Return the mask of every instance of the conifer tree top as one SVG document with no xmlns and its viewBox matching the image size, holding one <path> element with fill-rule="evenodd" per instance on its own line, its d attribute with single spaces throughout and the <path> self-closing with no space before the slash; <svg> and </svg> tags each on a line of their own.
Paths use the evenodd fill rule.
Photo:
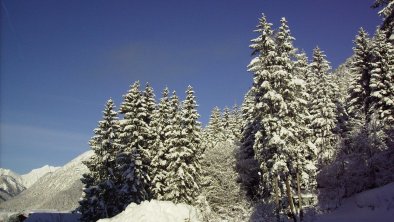
<svg viewBox="0 0 394 222">
<path fill-rule="evenodd" d="M 318 47 L 316 47 L 313 51 L 313 57 L 312 62 L 310 65 L 313 73 L 317 75 L 323 75 L 323 74 L 328 72 L 331 68 L 328 61 L 326 60 L 326 56 L 322 50 Z"/>
</svg>

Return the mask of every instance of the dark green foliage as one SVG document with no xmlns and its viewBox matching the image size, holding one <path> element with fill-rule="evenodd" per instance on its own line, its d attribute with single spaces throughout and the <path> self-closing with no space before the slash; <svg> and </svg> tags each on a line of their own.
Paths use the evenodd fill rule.
<svg viewBox="0 0 394 222">
<path fill-rule="evenodd" d="M 95 134 L 90 141 L 91 148 L 94 152 L 94 154 L 89 160 L 83 163 L 88 167 L 90 173 L 84 174 L 81 180 L 84 185 L 84 195 L 81 201 L 78 210 L 82 214 L 81 221 L 95 221 L 101 218 L 105 218 L 114 216 L 122 210 L 119 206 L 117 196 L 118 198 L 116 187 L 116 166 L 115 157 L 120 147 L 118 143 L 118 123 L 117 114 L 114 110 L 114 105 L 112 100 L 108 100 L 104 112 L 103 120 L 99 121 L 99 125 L 94 131 Z"/>
<path fill-rule="evenodd" d="M 139 203 L 150 198 L 150 179 L 148 173 L 149 173 L 150 151 L 148 142 L 150 135 L 149 126 L 145 121 L 148 119 L 146 107 L 143 96 L 139 89 L 139 83 L 138 81 L 133 84 L 128 92 L 124 97 L 124 101 L 119 111 L 125 116 L 120 122 L 120 132 L 119 137 L 121 145 L 121 152 L 117 155 L 118 173 L 119 171 L 118 187 L 120 199 L 120 204 L 124 209 L 130 202 Z"/>
</svg>

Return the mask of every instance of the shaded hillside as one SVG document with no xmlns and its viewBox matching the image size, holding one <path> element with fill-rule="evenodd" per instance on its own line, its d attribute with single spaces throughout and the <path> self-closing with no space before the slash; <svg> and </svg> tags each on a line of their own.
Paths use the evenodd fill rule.
<svg viewBox="0 0 394 222">
<path fill-rule="evenodd" d="M 78 201 L 82 193 L 82 183 L 79 181 L 83 173 L 87 172 L 87 168 L 83 165 L 82 161 L 87 160 L 93 153 L 89 151 L 79 156 L 61 168 L 50 174 L 47 174 L 29 188 L 16 197 L 0 204 L 0 210 L 7 211 L 29 211 L 39 209 L 61 210 L 63 211 L 76 209 Z"/>
</svg>

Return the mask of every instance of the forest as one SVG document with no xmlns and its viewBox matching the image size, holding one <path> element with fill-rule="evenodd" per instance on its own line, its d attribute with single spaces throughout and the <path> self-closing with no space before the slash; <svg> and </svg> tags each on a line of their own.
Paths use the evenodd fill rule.
<svg viewBox="0 0 394 222">
<path fill-rule="evenodd" d="M 252 58 L 247 68 L 254 80 L 241 105 L 213 109 L 208 124 L 203 127 L 199 120 L 198 107 L 194 89 L 190 86 L 186 89 L 185 98 L 182 102 L 175 91 L 165 88 L 157 100 L 152 87 L 148 83 L 142 90 L 139 81 L 134 82 L 123 98 L 118 110 L 112 99 L 107 101 L 100 121 L 89 143 L 95 154 L 89 161 L 83 162 L 91 171 L 81 179 L 84 185 L 83 193 L 78 210 L 82 215 L 81 221 L 94 221 L 115 216 L 121 212 L 131 203 L 139 204 L 144 201 L 155 200 L 189 204 L 199 209 L 203 221 L 306 221 L 316 212 L 330 211 L 340 206 L 342 199 L 364 191 L 394 182 L 394 1 L 376 0 L 372 7 L 378 9 L 383 22 L 371 36 L 362 28 L 355 34 L 353 55 L 336 70 L 332 70 L 323 50 L 318 47 L 314 48 L 312 58 L 307 58 L 306 53 L 296 48 L 286 18 L 279 20 L 279 27 L 275 28 L 264 14 L 259 18 L 250 46 Z"/>
</svg>

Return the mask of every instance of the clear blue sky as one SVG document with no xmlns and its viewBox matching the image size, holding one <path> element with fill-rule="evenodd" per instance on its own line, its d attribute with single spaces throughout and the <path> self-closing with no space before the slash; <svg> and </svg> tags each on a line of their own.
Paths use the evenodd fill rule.
<svg viewBox="0 0 394 222">
<path fill-rule="evenodd" d="M 195 89 L 203 125 L 207 122 L 211 109 L 215 106 L 223 107 L 242 102 L 243 96 L 251 84 L 251 74 L 245 71 L 250 58 L 249 41 L 257 35 L 252 32 L 262 12 L 277 27 L 282 16 L 287 18 L 293 35 L 296 39 L 295 46 L 306 51 L 310 55 L 313 48 L 318 45 L 323 49 L 335 68 L 352 54 L 352 41 L 361 25 L 371 34 L 380 23 L 377 11 L 369 8 L 373 0 L 225 0 L 132 0 L 128 1 L 78 0 L 57 1 L 49 0 L 32 1 L 26 0 L 3 0 L 1 4 L 1 60 L 0 167 L 9 168 L 19 173 L 23 173 L 46 164 L 58 166 L 64 164 L 89 148 L 88 141 L 102 114 L 102 110 L 107 99 L 112 97 L 119 107 L 123 95 L 134 81 L 149 82 L 153 85 L 156 95 L 160 96 L 162 89 L 167 86 L 183 98 L 187 85 L 192 85 Z"/>
</svg>

